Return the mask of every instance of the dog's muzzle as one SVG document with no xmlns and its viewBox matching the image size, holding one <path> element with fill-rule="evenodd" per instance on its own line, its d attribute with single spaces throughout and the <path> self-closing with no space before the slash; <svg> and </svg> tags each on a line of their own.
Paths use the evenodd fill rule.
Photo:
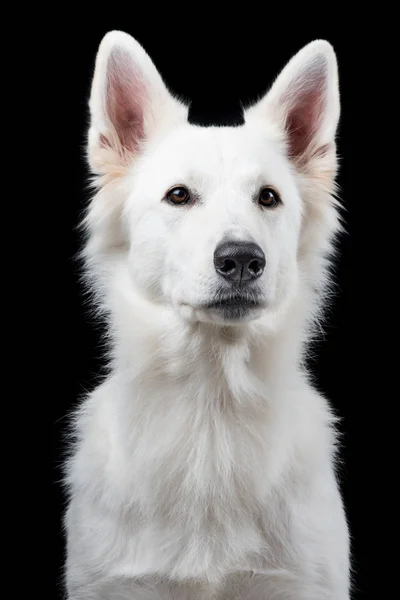
<svg viewBox="0 0 400 600">
<path fill-rule="evenodd" d="M 212 299 L 204 308 L 217 312 L 220 317 L 227 320 L 235 320 L 246 317 L 251 311 L 265 307 L 257 282 L 258 278 L 263 274 L 266 262 L 263 250 L 253 242 L 235 241 L 226 241 L 219 244 L 214 253 L 214 268 L 220 278 L 221 285 Z"/>
</svg>

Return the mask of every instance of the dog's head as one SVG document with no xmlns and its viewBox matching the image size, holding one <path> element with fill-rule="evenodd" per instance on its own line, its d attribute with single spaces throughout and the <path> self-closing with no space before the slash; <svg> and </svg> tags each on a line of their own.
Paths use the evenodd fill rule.
<svg viewBox="0 0 400 600">
<path fill-rule="evenodd" d="M 94 199 L 89 216 L 89 253 L 103 257 L 115 251 L 125 256 L 132 286 L 150 301 L 172 305 L 185 319 L 227 323 L 276 314 L 295 297 L 302 282 L 308 279 L 312 286 L 321 274 L 315 266 L 321 262 L 337 223 L 332 196 L 336 169 L 335 136 L 339 115 L 339 98 L 336 60 L 332 47 L 325 41 L 311 42 L 290 61 L 267 94 L 244 113 L 245 124 L 238 127 L 200 127 L 187 123 L 187 108 L 170 94 L 150 58 L 136 41 L 125 33 L 111 32 L 103 39 L 98 53 L 90 103 L 91 115 L 88 150 L 89 162 L 98 179 L 100 191 Z"/>
</svg>

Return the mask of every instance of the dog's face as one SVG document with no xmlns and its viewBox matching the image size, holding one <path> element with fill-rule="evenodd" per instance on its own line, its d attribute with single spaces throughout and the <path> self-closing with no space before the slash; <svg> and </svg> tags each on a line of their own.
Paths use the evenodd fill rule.
<svg viewBox="0 0 400 600">
<path fill-rule="evenodd" d="M 138 292 L 155 302 L 171 304 L 185 319 L 223 323 L 236 323 L 277 312 L 295 296 L 301 272 L 299 252 L 307 207 L 303 195 L 305 178 L 315 160 L 323 161 L 332 181 L 334 173 L 334 139 L 339 113 L 336 64 L 334 53 L 327 42 L 313 42 L 292 59 L 267 95 L 245 113 L 245 125 L 238 127 L 198 127 L 187 123 L 187 110 L 170 95 L 151 61 L 139 44 L 125 34 L 114 32 L 106 36 L 99 50 L 91 98 L 92 124 L 89 137 L 89 158 L 94 171 L 106 176 L 106 187 L 115 188 L 115 197 L 123 198 L 113 205 L 113 194 L 109 194 L 106 214 L 118 211 L 107 233 L 113 244 L 126 246 L 132 284 Z M 117 226 L 119 230 L 113 241 L 110 231 Z"/>
<path fill-rule="evenodd" d="M 233 320 L 256 317 L 266 310 L 272 310 L 292 292 L 298 278 L 296 258 L 301 219 L 301 200 L 288 163 L 281 152 L 278 144 L 251 127 L 225 128 L 204 128 L 184 125 L 169 133 L 144 159 L 139 169 L 132 172 L 132 190 L 128 202 L 128 214 L 130 226 L 131 277 L 144 293 L 164 302 L 170 302 L 187 318 L 204 320 Z"/>
</svg>

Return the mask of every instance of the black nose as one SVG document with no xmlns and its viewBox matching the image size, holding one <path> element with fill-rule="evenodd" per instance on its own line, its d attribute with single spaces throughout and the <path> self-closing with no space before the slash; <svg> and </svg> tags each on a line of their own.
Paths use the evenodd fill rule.
<svg viewBox="0 0 400 600">
<path fill-rule="evenodd" d="M 224 242 L 218 245 L 214 253 L 214 265 L 217 272 L 219 274 L 227 280 L 239 283 L 253 280 L 261 276 L 264 270 L 266 261 L 264 253 L 260 247 L 254 243 L 250 242 Z"/>
</svg>

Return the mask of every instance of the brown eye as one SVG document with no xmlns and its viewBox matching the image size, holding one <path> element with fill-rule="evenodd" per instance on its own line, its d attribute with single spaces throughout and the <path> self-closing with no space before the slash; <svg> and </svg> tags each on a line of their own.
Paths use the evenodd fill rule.
<svg viewBox="0 0 400 600">
<path fill-rule="evenodd" d="M 265 187 L 261 189 L 259 196 L 259 203 L 263 206 L 269 208 L 273 208 L 280 204 L 281 202 L 280 198 L 277 192 L 273 188 L 269 187 Z"/>
<path fill-rule="evenodd" d="M 187 189 L 181 185 L 177 187 L 173 188 L 167 192 L 166 197 L 169 202 L 176 205 L 183 205 L 187 203 L 190 199 L 190 195 Z"/>
</svg>

